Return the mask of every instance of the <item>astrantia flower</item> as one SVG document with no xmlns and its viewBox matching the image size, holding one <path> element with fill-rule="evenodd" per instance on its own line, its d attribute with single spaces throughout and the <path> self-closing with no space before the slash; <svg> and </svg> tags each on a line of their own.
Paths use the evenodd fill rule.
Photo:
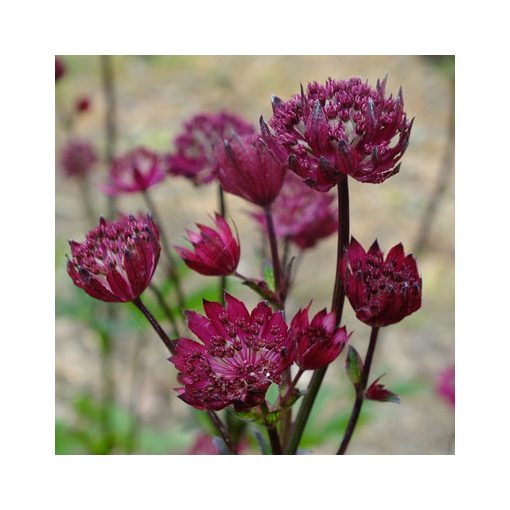
<svg viewBox="0 0 510 510">
<path fill-rule="evenodd" d="M 326 309 L 322 310 L 315 315 L 310 323 L 308 318 L 308 314 L 310 305 L 306 308 L 299 310 L 293 319 L 290 328 L 290 334 L 296 350 L 296 362 L 301 369 L 306 370 L 314 370 L 325 367 L 337 358 L 347 343 L 350 335 L 348 335 L 345 327 L 335 327 L 335 313 L 327 313 Z"/>
<path fill-rule="evenodd" d="M 448 402 L 451 407 L 455 407 L 455 366 L 453 365 L 444 370 L 440 373 L 438 379 L 436 389 L 439 395 Z"/>
<path fill-rule="evenodd" d="M 380 183 L 398 172 L 400 159 L 407 147 L 412 125 L 407 119 L 403 109 L 403 99 L 401 90 L 396 98 L 385 96 L 386 79 L 377 83 L 376 91 L 358 77 L 343 81 L 328 79 L 324 86 L 315 82 L 308 84 L 306 90 L 286 101 L 273 97 L 273 114 L 270 124 L 279 140 L 288 150 L 290 168 L 312 186 L 321 191 L 326 191 L 338 183 L 339 174 L 349 175 L 361 182 Z"/>
<path fill-rule="evenodd" d="M 234 273 L 238 266 L 240 255 L 240 249 L 239 240 L 234 237 L 231 229 L 225 219 L 220 215 L 216 213 L 215 217 L 216 229 L 205 226 L 201 224 L 196 224 L 200 232 L 194 232 L 187 229 L 188 238 L 194 248 L 194 252 L 184 247 L 174 247 L 180 256 L 190 268 L 202 274 L 210 276 L 225 276 Z"/>
<path fill-rule="evenodd" d="M 110 170 L 110 182 L 101 188 L 110 196 L 115 196 L 124 193 L 129 193 L 142 192 L 161 181 L 166 177 L 161 158 L 158 154 L 144 147 L 139 147 L 115 159 L 112 163 Z"/>
<path fill-rule="evenodd" d="M 376 240 L 366 253 L 363 248 L 353 237 L 343 259 L 344 282 L 346 294 L 359 320 L 371 326 L 385 326 L 396 323 L 417 310 L 421 307 L 422 281 L 417 269 L 416 261 L 412 255 L 405 256 L 404 249 L 401 243 L 391 249 L 385 260 Z"/>
<path fill-rule="evenodd" d="M 55 59 L 55 80 L 58 81 L 65 73 L 65 66 L 63 62 L 60 58 L 56 56 Z"/>
<path fill-rule="evenodd" d="M 62 166 L 67 176 L 72 177 L 82 177 L 89 173 L 94 166 L 98 159 L 98 157 L 94 148 L 90 143 L 80 140 L 70 140 L 64 147 L 62 152 L 61 161 Z"/>
<path fill-rule="evenodd" d="M 89 97 L 87 96 L 81 96 L 76 99 L 75 104 L 75 108 L 76 112 L 81 113 L 88 111 L 90 109 L 91 101 Z"/>
<path fill-rule="evenodd" d="M 175 142 L 176 151 L 166 156 L 170 174 L 186 177 L 198 185 L 208 183 L 214 179 L 217 166 L 217 162 L 214 156 L 214 152 L 217 145 L 221 145 L 225 139 L 230 140 L 234 132 L 239 136 L 256 132 L 253 127 L 238 116 L 225 112 L 220 112 L 209 114 L 200 114 L 193 117 L 184 125 L 184 131 L 176 137 Z"/>
<path fill-rule="evenodd" d="M 201 343 L 184 337 L 177 341 L 176 354 L 169 359 L 179 371 L 178 380 L 185 386 L 178 389 L 180 399 L 198 409 L 218 410 L 233 404 L 238 411 L 259 405 L 264 399 L 267 390 L 271 383 L 280 383 L 282 373 L 294 361 L 291 359 L 288 329 L 281 311 L 273 312 L 265 302 L 260 302 L 250 314 L 244 304 L 232 296 L 225 293 L 226 307 L 222 307 L 219 303 L 204 301 L 205 317 L 195 312 L 187 312 L 188 328 L 200 339 Z"/>
<path fill-rule="evenodd" d="M 70 241 L 72 258 L 67 262 L 67 270 L 75 285 L 81 288 L 91 296 L 102 301 L 113 302 L 125 302 L 132 301 L 139 297 L 148 286 L 155 271 L 160 254 L 159 233 L 158 229 L 151 217 L 149 215 L 136 217 L 132 216 L 122 218 L 116 221 L 108 222 L 101 218 L 99 225 L 88 233 L 85 241 L 81 243 Z"/>
<path fill-rule="evenodd" d="M 279 238 L 287 238 L 302 249 L 310 248 L 316 245 L 318 241 L 327 237 L 337 230 L 338 224 L 338 214 L 334 204 L 335 198 L 331 195 L 318 192 L 304 184 L 302 180 L 292 173 L 288 173 L 280 193 L 272 206 L 272 211 L 276 234 Z M 267 230 L 266 215 L 259 213 L 254 213 L 253 217 Z"/>
<path fill-rule="evenodd" d="M 231 142 L 226 141 L 223 147 L 218 147 L 216 153 L 219 165 L 218 172 L 218 177 L 225 191 L 241 197 L 259 206 L 266 207 L 273 203 L 280 192 L 283 184 L 286 172 L 285 154 L 281 147 L 264 141 L 256 134 L 239 137 L 234 137 Z"/>
</svg>

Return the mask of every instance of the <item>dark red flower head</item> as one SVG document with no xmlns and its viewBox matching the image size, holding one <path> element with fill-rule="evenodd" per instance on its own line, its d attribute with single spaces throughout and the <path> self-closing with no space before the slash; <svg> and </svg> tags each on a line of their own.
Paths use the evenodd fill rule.
<svg viewBox="0 0 510 510">
<path fill-rule="evenodd" d="M 285 155 L 281 147 L 275 144 L 269 144 L 258 136 L 254 134 L 241 137 L 234 137 L 231 142 L 225 141 L 224 146 L 217 148 L 216 154 L 219 166 L 218 171 L 218 177 L 225 191 L 241 197 L 257 205 L 264 207 L 268 206 L 274 202 L 282 187 L 286 172 Z"/>
<path fill-rule="evenodd" d="M 76 99 L 75 104 L 75 109 L 77 113 L 83 113 L 89 110 L 91 105 L 91 101 L 89 97 L 87 96 L 81 96 Z"/>
<path fill-rule="evenodd" d="M 225 139 L 230 140 L 235 132 L 239 136 L 256 132 L 254 127 L 236 115 L 225 112 L 220 112 L 209 114 L 200 114 L 193 117 L 184 125 L 184 131 L 176 137 L 175 142 L 176 151 L 166 156 L 170 174 L 189 178 L 196 186 L 210 182 L 214 179 L 217 168 L 217 162 L 214 156 L 216 146 L 221 145 Z"/>
<path fill-rule="evenodd" d="M 150 215 L 137 217 L 131 216 L 110 222 L 101 218 L 98 226 L 88 233 L 85 241 L 81 243 L 70 241 L 72 258 L 67 262 L 67 270 L 75 285 L 81 288 L 91 296 L 102 301 L 113 302 L 125 302 L 132 301 L 140 296 L 149 284 L 155 271 L 160 255 L 159 232 Z"/>
<path fill-rule="evenodd" d="M 271 382 L 280 383 L 282 373 L 293 362 L 290 352 L 290 340 L 287 326 L 281 311 L 273 312 L 265 302 L 259 303 L 250 314 L 244 304 L 226 292 L 225 296 L 226 304 L 225 308 L 218 303 L 204 300 L 205 317 L 193 311 L 187 312 L 188 327 L 201 341 L 201 343 L 187 338 L 177 339 L 176 352 L 170 359 L 179 372 L 178 380 L 185 386 L 178 389 L 180 399 L 198 409 L 219 410 L 233 404 L 238 411 L 259 405 L 264 399 Z"/>
<path fill-rule="evenodd" d="M 224 276 L 232 274 L 236 271 L 240 257 L 240 247 L 238 238 L 234 237 L 231 229 L 225 219 L 221 215 L 217 214 L 215 216 L 216 229 L 205 226 L 201 224 L 196 224 L 200 232 L 194 232 L 187 229 L 188 238 L 194 248 L 194 252 L 184 247 L 174 247 L 179 255 L 190 268 L 202 274 L 209 276 Z"/>
<path fill-rule="evenodd" d="M 310 323 L 308 317 L 310 304 L 306 308 L 299 310 L 293 319 L 290 328 L 290 334 L 296 350 L 296 362 L 301 369 L 306 370 L 314 370 L 325 367 L 337 358 L 347 343 L 350 335 L 348 335 L 345 327 L 335 327 L 335 313 L 327 313 L 326 309 L 322 310 L 315 315 Z"/>
<path fill-rule="evenodd" d="M 114 196 L 125 193 L 131 193 L 142 192 L 163 180 L 166 176 L 163 166 L 161 157 L 156 153 L 144 147 L 140 147 L 132 150 L 121 156 L 116 158 L 112 163 L 110 169 L 110 182 L 101 186 L 104 192 L 110 196 Z"/>
<path fill-rule="evenodd" d="M 57 56 L 55 58 L 55 80 L 58 81 L 65 73 L 66 69 L 62 59 Z"/>
<path fill-rule="evenodd" d="M 438 377 L 436 389 L 438 394 L 452 407 L 455 407 L 455 366 L 451 365 L 441 372 Z"/>
<path fill-rule="evenodd" d="M 344 282 L 347 296 L 359 320 L 371 326 L 385 326 L 396 323 L 421 308 L 422 281 L 417 269 L 416 261 L 412 255 L 405 256 L 404 249 L 401 243 L 393 247 L 389 252 L 385 260 L 376 240 L 366 253 L 363 248 L 357 240 L 353 238 L 343 258 Z"/>
<path fill-rule="evenodd" d="M 385 96 L 386 79 L 378 83 L 375 90 L 358 78 L 342 81 L 328 79 L 324 85 L 309 83 L 306 90 L 286 101 L 273 97 L 273 116 L 269 122 L 278 139 L 289 151 L 289 167 L 310 185 L 321 191 L 326 191 L 337 184 L 340 173 L 348 175 L 361 182 L 380 183 L 398 172 L 400 160 L 407 147 L 412 126 L 403 110 L 403 99 L 401 90 L 396 98 Z"/>
<path fill-rule="evenodd" d="M 70 140 L 64 147 L 62 152 L 61 161 L 62 166 L 66 175 L 70 177 L 83 177 L 91 171 L 98 159 L 98 157 L 94 148 L 91 144 L 85 141 L 77 140 Z"/>
<path fill-rule="evenodd" d="M 304 184 L 302 180 L 289 171 L 286 176 L 281 192 L 272 206 L 272 211 L 276 234 L 281 238 L 287 238 L 302 249 L 307 249 L 316 245 L 318 241 L 327 237 L 337 230 L 338 224 L 338 213 L 334 204 L 335 198 L 330 194 L 321 193 Z M 267 230 L 266 215 L 257 212 L 252 216 Z"/>
</svg>

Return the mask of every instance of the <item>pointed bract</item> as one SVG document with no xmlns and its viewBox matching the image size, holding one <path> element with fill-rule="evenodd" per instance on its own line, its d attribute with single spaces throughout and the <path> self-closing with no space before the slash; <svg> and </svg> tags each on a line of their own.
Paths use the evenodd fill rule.
<svg viewBox="0 0 510 510">
<path fill-rule="evenodd" d="M 381 402 L 387 402 L 400 403 L 400 397 L 396 394 L 385 388 L 384 385 L 379 383 L 379 380 L 383 377 L 381 376 L 373 382 L 365 392 L 365 399 Z"/>
</svg>

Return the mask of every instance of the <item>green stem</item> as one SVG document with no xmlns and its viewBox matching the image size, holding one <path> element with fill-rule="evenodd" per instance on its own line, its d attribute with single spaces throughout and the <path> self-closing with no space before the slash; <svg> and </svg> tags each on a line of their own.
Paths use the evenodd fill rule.
<svg viewBox="0 0 510 510">
<path fill-rule="evenodd" d="M 221 183 L 218 183 L 218 196 L 219 208 L 221 216 L 225 219 L 226 213 L 226 207 L 225 194 Z M 227 276 L 221 276 L 219 280 L 219 298 L 222 305 L 224 305 L 225 301 L 224 294 L 227 289 Z"/>
<path fill-rule="evenodd" d="M 363 405 L 365 392 L 368 381 L 370 370 L 376 346 L 379 329 L 378 327 L 372 327 L 369 344 L 366 355 L 362 372 L 359 386 L 356 393 L 356 398 L 346 430 L 342 441 L 337 453 L 337 455 L 343 455 L 346 451 L 354 431 Z"/>
<path fill-rule="evenodd" d="M 278 433 L 274 424 L 269 424 L 267 420 L 267 415 L 269 414 L 269 410 L 266 401 L 259 405 L 264 417 L 264 424 L 266 428 L 270 442 L 273 455 L 282 455 L 283 453 Z"/>
<path fill-rule="evenodd" d="M 348 180 L 347 176 L 340 176 L 338 184 L 338 210 L 339 218 L 336 269 L 336 274 L 331 307 L 336 315 L 336 325 L 340 325 L 345 298 L 345 293 L 341 271 L 341 261 L 349 241 L 349 203 Z M 315 371 L 309 384 L 308 389 L 300 408 L 295 421 L 287 448 L 285 453 L 291 455 L 296 454 L 303 433 L 311 411 L 321 385 L 327 370 L 327 366 Z"/>
</svg>

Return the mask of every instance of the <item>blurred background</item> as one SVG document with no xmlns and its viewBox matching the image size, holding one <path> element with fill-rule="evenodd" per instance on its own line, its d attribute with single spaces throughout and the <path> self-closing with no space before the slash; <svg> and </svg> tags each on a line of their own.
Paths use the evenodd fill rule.
<svg viewBox="0 0 510 510">
<path fill-rule="evenodd" d="M 400 405 L 367 402 L 348 453 L 353 454 L 452 454 L 454 446 L 454 410 L 436 389 L 441 372 L 454 363 L 454 109 L 454 57 L 394 56 L 115 56 L 103 60 L 98 56 L 61 56 L 66 72 L 56 85 L 56 454 L 187 454 L 208 426 L 201 415 L 175 397 L 176 374 L 159 339 L 131 305 L 98 303 L 74 286 L 64 270 L 69 238 L 81 241 L 92 226 L 82 200 L 84 191 L 73 178 L 66 177 L 60 164 L 63 147 L 70 138 L 86 139 L 93 144 L 101 158 L 91 175 L 90 200 L 96 216 L 108 214 L 108 201 L 97 186 L 107 180 L 108 137 L 107 133 L 108 91 L 113 88 L 116 106 L 116 155 L 141 144 L 158 151 L 170 151 L 184 121 L 196 113 L 226 109 L 256 124 L 260 115 L 271 117 L 271 94 L 286 99 L 298 92 L 300 83 L 359 76 L 373 84 L 388 72 L 387 91 L 396 94 L 402 84 L 406 113 L 415 119 L 410 145 L 402 161 L 401 172 L 381 185 L 361 184 L 351 179 L 351 232 L 366 247 L 377 237 L 383 251 L 402 241 L 406 249 L 416 254 L 424 282 L 422 310 L 381 332 L 372 372 L 373 379 L 386 372 L 383 382 L 403 399 Z M 344 354 L 330 367 L 301 444 L 306 453 L 329 454 L 337 450 L 353 401 L 352 389 L 343 372 Z M 184 229 L 198 222 L 209 222 L 208 215 L 217 209 L 217 189 L 213 184 L 197 188 L 184 178 L 169 177 L 151 190 L 172 244 L 183 244 Z M 296 284 L 286 304 L 289 317 L 313 298 L 315 310 L 330 305 L 337 243 L 334 235 L 303 255 Z M 248 214 L 254 208 L 236 197 L 227 194 L 228 212 L 237 225 L 241 241 L 241 273 L 261 278 L 258 228 Z M 217 298 L 218 281 L 180 268 L 189 308 L 201 310 L 201 297 Z M 356 320 L 347 302 L 343 321 L 354 333 L 350 341 L 364 354 L 371 330 Z M 143 201 L 134 195 L 118 197 L 117 207 L 124 212 L 146 211 Z M 230 280 L 229 290 L 252 306 L 259 300 L 253 292 Z M 68 122 L 77 99 L 85 96 L 91 101 L 87 109 Z M 245 452 L 257 453 L 256 443 L 250 444 Z M 149 295 L 146 302 L 158 309 Z"/>
</svg>

